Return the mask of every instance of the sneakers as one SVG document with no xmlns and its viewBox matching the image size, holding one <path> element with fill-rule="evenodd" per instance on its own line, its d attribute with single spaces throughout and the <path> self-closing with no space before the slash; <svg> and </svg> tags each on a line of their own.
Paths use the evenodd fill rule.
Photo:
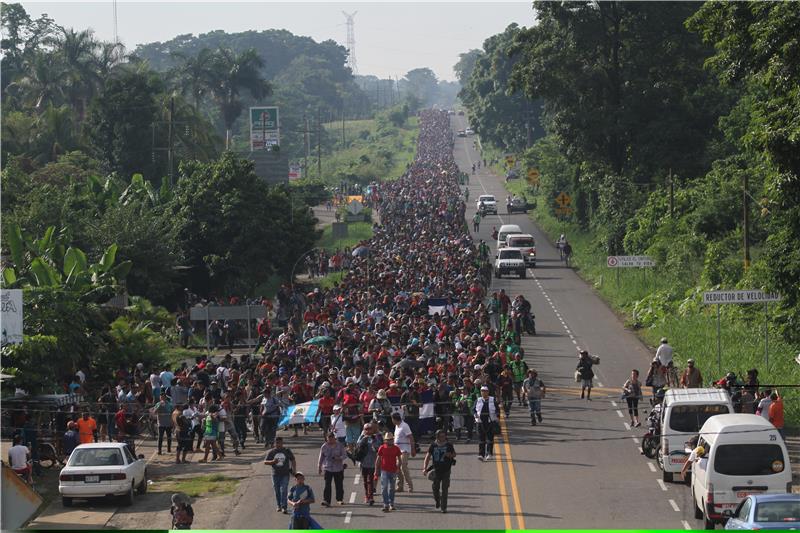
<svg viewBox="0 0 800 533">
<path fill-rule="evenodd" d="M 281 507 L 277 507 L 276 510 L 276 512 L 282 512 L 283 510 L 283 508 Z"/>
<path fill-rule="evenodd" d="M 477 458 L 479 461 L 483 461 L 485 460 L 484 456 L 478 455 Z"/>
<path fill-rule="evenodd" d="M 344 504 L 344 502 L 342 501 L 337 501 L 337 504 L 341 506 L 345 505 Z"/>
<path fill-rule="evenodd" d="M 324 507 L 330 507 L 330 503 L 328 502 L 323 501 L 320 505 Z"/>
<path fill-rule="evenodd" d="M 541 423 L 542 421 L 542 417 L 540 413 L 537 414 L 538 422 Z"/>
<path fill-rule="evenodd" d="M 396 509 L 396 508 L 393 504 L 389 506 L 389 510 L 391 511 L 395 511 Z"/>
<path fill-rule="evenodd" d="M 531 420 L 531 426 L 535 426 L 537 423 L 535 417 L 532 417 Z"/>
<path fill-rule="evenodd" d="M 447 509 L 446 508 L 442 508 L 441 511 L 441 513 L 445 514 L 447 513 Z"/>
<path fill-rule="evenodd" d="M 389 507 L 387 506 L 383 506 L 382 508 L 382 512 L 389 512 Z"/>
<path fill-rule="evenodd" d="M 438 509 L 440 508 L 440 504 L 439 500 L 435 500 L 435 508 Z"/>
<path fill-rule="evenodd" d="M 493 455 L 487 455 L 484 460 L 487 462 L 492 461 L 493 459 Z"/>
</svg>

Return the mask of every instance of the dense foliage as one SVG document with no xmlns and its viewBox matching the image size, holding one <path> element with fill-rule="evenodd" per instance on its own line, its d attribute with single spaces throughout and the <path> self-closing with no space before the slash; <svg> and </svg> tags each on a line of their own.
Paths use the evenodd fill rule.
<svg viewBox="0 0 800 533">
<path fill-rule="evenodd" d="M 524 150 L 523 100 L 543 102 L 541 119 L 547 135 L 523 153 L 524 165 L 540 168 L 543 206 L 553 214 L 556 196 L 563 190 L 572 196 L 573 221 L 596 237 L 593 245 L 604 254 L 650 254 L 658 261 L 661 276 L 674 285 L 667 297 L 678 303 L 696 295 L 697 288 L 761 288 L 779 291 L 783 296 L 776 320 L 786 341 L 800 344 L 800 148 L 798 141 L 800 104 L 799 11 L 793 3 L 657 2 L 533 2 L 538 24 L 529 28 L 511 27 L 487 40 L 483 50 L 464 53 L 456 66 L 465 88 L 460 94 L 482 139 L 499 151 Z M 748 240 L 752 261 L 748 268 L 744 260 L 744 239 Z M 747 319 L 749 310 L 730 311 Z M 745 236 L 744 212 L 750 222 Z"/>
</svg>

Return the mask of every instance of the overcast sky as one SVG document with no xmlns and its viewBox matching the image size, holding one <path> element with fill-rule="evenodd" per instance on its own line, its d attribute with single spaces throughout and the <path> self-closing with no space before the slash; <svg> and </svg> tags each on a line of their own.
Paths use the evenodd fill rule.
<svg viewBox="0 0 800 533">
<path fill-rule="evenodd" d="M 345 19 L 341 11 L 356 12 L 355 20 L 356 58 L 360 74 L 371 74 L 383 77 L 400 77 L 413 68 L 430 67 L 440 79 L 455 80 L 452 66 L 458 61 L 458 54 L 473 48 L 481 48 L 485 38 L 502 31 L 514 21 L 522 26 L 532 26 L 533 16 L 530 1 L 498 3 L 478 2 L 423 3 L 401 2 L 295 2 L 291 3 L 271 2 L 134 2 L 117 0 L 117 23 L 119 39 L 131 51 L 138 44 L 168 40 L 180 34 L 198 34 L 220 29 L 230 33 L 250 30 L 285 29 L 297 35 L 309 36 L 318 41 L 332 39 L 344 45 L 346 41 Z M 34 18 L 45 12 L 60 25 L 77 29 L 92 28 L 99 39 L 113 41 L 113 5 L 111 1 L 95 2 L 50 2 L 22 1 L 23 6 Z"/>
</svg>

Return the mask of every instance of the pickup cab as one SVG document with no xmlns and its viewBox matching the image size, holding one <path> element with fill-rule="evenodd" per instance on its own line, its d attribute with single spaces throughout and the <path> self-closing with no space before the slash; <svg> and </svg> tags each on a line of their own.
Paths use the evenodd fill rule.
<svg viewBox="0 0 800 533">
<path fill-rule="evenodd" d="M 515 273 L 522 279 L 526 279 L 526 265 L 521 252 L 519 248 L 502 248 L 497 254 L 494 267 L 494 274 L 496 278 L 501 278 L 504 274 Z"/>
</svg>

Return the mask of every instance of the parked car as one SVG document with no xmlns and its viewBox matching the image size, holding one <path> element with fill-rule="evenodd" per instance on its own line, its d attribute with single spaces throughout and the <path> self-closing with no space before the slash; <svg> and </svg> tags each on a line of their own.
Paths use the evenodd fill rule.
<svg viewBox="0 0 800 533">
<path fill-rule="evenodd" d="M 770 530 L 800 530 L 800 494 L 775 494 L 773 495 L 751 495 L 744 499 L 736 510 L 732 512 L 726 524 L 724 529 L 753 530 L 765 529 Z"/>
<path fill-rule="evenodd" d="M 108 496 L 122 496 L 125 505 L 132 505 L 135 491 L 143 495 L 147 489 L 147 476 L 146 463 L 143 455 L 135 457 L 125 443 L 104 442 L 98 443 L 81 444 L 73 450 L 66 465 L 61 471 L 59 478 L 59 492 L 62 497 L 62 502 L 65 507 L 71 506 L 74 499 L 100 498 Z"/>
<path fill-rule="evenodd" d="M 465 134 L 468 135 L 473 135 L 474 133 L 474 132 L 471 128 L 467 128 L 465 131 Z"/>
<path fill-rule="evenodd" d="M 516 248 L 505 248 L 498 251 L 494 267 L 494 273 L 496 278 L 501 278 L 504 274 L 515 273 L 522 279 L 526 279 L 526 265 L 520 250 Z"/>
<path fill-rule="evenodd" d="M 460 137 L 465 137 L 467 136 L 465 131 L 464 130 L 460 130 L 457 132 L 457 136 Z"/>
<path fill-rule="evenodd" d="M 496 199 L 494 195 L 486 194 L 488 195 L 480 195 L 476 201 L 476 209 L 479 210 L 481 209 L 481 203 L 484 207 L 484 214 L 490 213 L 497 214 L 497 204 Z"/>
<path fill-rule="evenodd" d="M 507 206 L 507 210 L 508 214 L 512 214 L 516 212 L 527 212 L 528 208 L 527 202 L 523 197 L 514 196 L 511 201 L 511 203 Z"/>
<path fill-rule="evenodd" d="M 507 172 L 505 177 L 506 181 L 514 180 L 519 178 L 519 175 L 517 171 L 512 169 Z"/>
</svg>

